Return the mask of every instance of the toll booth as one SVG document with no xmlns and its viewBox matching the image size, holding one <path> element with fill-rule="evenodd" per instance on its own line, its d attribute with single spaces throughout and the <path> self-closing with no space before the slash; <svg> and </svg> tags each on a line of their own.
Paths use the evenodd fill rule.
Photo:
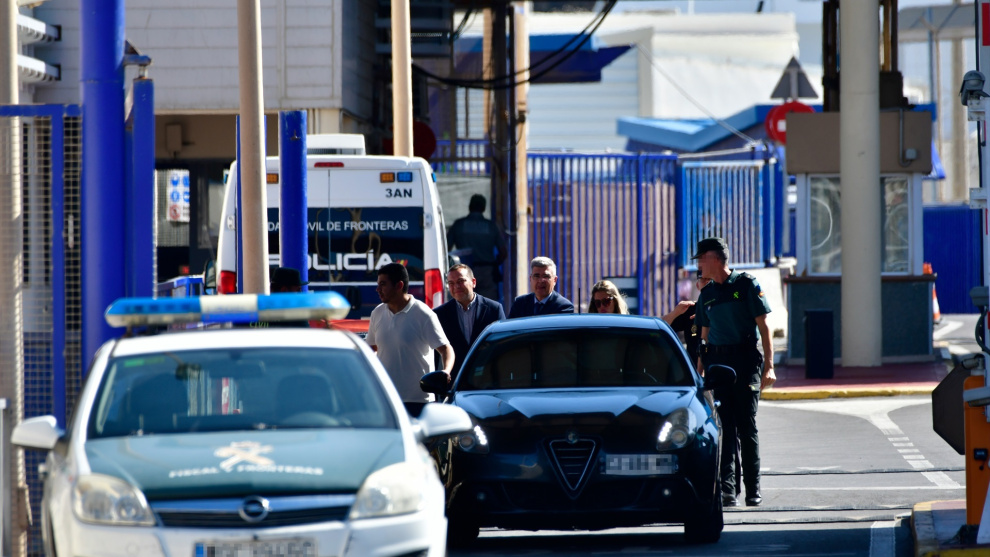
<svg viewBox="0 0 990 557">
<path fill-rule="evenodd" d="M 932 345 L 934 276 L 923 271 L 922 180 L 931 170 L 931 142 L 932 116 L 931 112 L 896 109 L 880 113 L 880 183 L 874 186 L 882 199 L 877 231 L 881 235 L 882 255 L 882 357 L 887 361 L 920 361 L 934 358 Z M 796 176 L 797 198 L 795 227 L 797 265 L 793 275 L 784 279 L 789 317 L 788 362 L 801 364 L 805 361 L 807 350 L 805 314 L 810 312 L 831 311 L 833 332 L 820 338 L 832 338 L 834 358 L 841 358 L 841 247 L 842 227 L 839 152 L 839 112 L 809 113 L 794 112 L 787 115 L 787 172 Z"/>
</svg>

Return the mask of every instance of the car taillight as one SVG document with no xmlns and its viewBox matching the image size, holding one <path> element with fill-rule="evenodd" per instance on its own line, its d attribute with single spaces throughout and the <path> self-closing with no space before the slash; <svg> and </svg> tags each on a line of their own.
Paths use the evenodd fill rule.
<svg viewBox="0 0 990 557">
<path fill-rule="evenodd" d="M 430 269 L 426 271 L 424 279 L 425 295 L 425 302 L 429 307 L 434 308 L 439 307 L 443 302 L 443 290 L 444 286 L 441 273 L 439 269 Z"/>
<path fill-rule="evenodd" d="M 235 294 L 237 290 L 237 280 L 236 272 L 230 271 L 221 271 L 219 279 L 218 290 L 218 294 Z"/>
</svg>

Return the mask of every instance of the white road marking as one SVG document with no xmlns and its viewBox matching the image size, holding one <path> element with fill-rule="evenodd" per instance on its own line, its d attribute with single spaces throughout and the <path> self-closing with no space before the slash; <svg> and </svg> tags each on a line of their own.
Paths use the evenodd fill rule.
<svg viewBox="0 0 990 557">
<path fill-rule="evenodd" d="M 785 408 L 853 416 L 867 420 L 887 436 L 893 447 L 898 448 L 905 460 L 916 470 L 930 469 L 934 467 L 922 454 L 905 454 L 901 448 L 915 447 L 909 437 L 905 437 L 903 432 L 888 416 L 889 412 L 905 407 L 930 403 L 930 399 L 915 397 L 895 397 L 894 398 L 828 399 L 819 401 L 783 402 L 767 401 L 760 404 Z M 937 485 L 928 487 L 932 489 L 941 489 L 940 485 L 945 482 L 925 475 L 928 480 Z"/>
<path fill-rule="evenodd" d="M 902 454 L 920 453 L 920 449 L 898 449 L 898 452 Z"/>
<path fill-rule="evenodd" d="M 908 491 L 919 490 L 923 491 L 934 490 L 948 490 L 965 489 L 965 486 L 956 484 L 959 487 L 949 486 L 928 485 L 910 486 L 844 486 L 822 487 L 774 487 L 772 491 Z"/>
<path fill-rule="evenodd" d="M 894 527 L 895 523 L 892 521 L 879 521 L 872 524 L 870 538 L 870 544 L 869 557 L 894 557 L 896 554 L 896 540 L 894 534 Z"/>
<path fill-rule="evenodd" d="M 959 483 L 952 479 L 946 474 L 940 471 L 934 472 L 922 472 L 922 474 L 937 486 L 954 489 L 956 488 L 963 487 Z"/>
<path fill-rule="evenodd" d="M 932 336 L 933 340 L 937 340 L 943 338 L 949 333 L 961 327 L 962 323 L 958 321 L 949 321 L 944 323 L 941 327 L 934 331 Z"/>
</svg>

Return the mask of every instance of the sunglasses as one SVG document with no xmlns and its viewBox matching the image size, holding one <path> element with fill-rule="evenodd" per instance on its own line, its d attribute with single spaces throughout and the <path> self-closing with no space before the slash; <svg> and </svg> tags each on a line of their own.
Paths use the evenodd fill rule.
<svg viewBox="0 0 990 557">
<path fill-rule="evenodd" d="M 592 302 L 593 307 L 598 308 L 605 306 L 611 303 L 615 298 L 610 296 L 603 299 L 593 299 Z"/>
</svg>

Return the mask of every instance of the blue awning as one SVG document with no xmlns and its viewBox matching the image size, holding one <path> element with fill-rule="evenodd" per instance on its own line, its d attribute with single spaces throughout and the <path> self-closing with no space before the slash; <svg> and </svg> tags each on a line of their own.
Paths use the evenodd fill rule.
<svg viewBox="0 0 990 557">
<path fill-rule="evenodd" d="M 554 65 L 575 48 L 582 38 L 574 39 L 574 35 L 565 34 L 555 35 L 530 35 L 530 63 L 533 84 L 601 82 L 601 70 L 629 49 L 630 45 L 603 47 L 594 35 L 564 61 Z M 461 37 L 455 42 L 455 56 L 458 70 L 471 67 L 480 67 L 483 44 L 483 37 Z"/>
</svg>

